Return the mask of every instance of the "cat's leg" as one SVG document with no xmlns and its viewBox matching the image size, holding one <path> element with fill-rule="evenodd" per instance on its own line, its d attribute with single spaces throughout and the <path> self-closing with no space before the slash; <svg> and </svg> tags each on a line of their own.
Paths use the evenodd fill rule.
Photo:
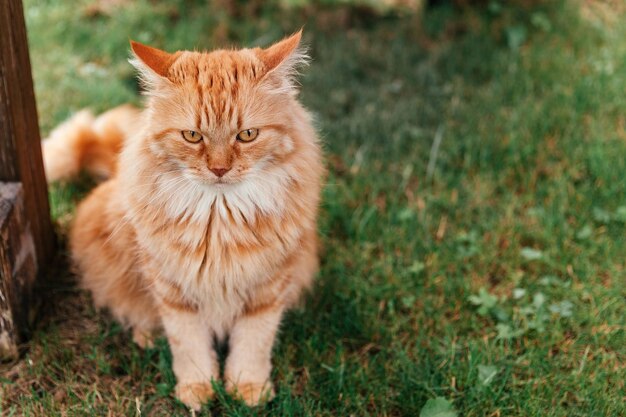
<svg viewBox="0 0 626 417">
<path fill-rule="evenodd" d="M 216 353 L 213 347 L 211 329 L 207 324 L 204 316 L 196 305 L 179 297 L 174 297 L 175 291 L 170 290 L 165 292 L 157 291 L 157 298 L 164 329 L 171 349 L 173 360 L 173 370 L 177 380 L 175 391 L 176 397 L 186 405 L 195 410 L 200 410 L 202 404 L 213 397 L 212 381 L 219 379 L 219 367 Z M 154 288 L 168 284 L 160 283 Z"/>
<path fill-rule="evenodd" d="M 225 368 L 225 381 L 227 390 L 242 399 L 250 406 L 272 399 L 274 395 L 273 385 L 270 380 L 271 368 L 271 354 L 274 341 L 281 319 L 284 308 L 280 305 L 270 305 L 250 312 L 237 320 L 231 332 L 229 341 L 230 349 Z"/>
<path fill-rule="evenodd" d="M 247 305 L 243 315 L 236 320 L 230 334 L 230 352 L 226 361 L 224 375 L 227 390 L 242 398 L 249 405 L 256 405 L 260 402 L 272 399 L 275 391 L 270 380 L 272 347 L 284 312 L 297 303 L 303 290 L 310 287 L 318 268 L 317 239 L 313 229 L 303 238 L 299 249 L 287 258 L 275 277 L 264 286 L 256 289 L 253 303 Z"/>
</svg>

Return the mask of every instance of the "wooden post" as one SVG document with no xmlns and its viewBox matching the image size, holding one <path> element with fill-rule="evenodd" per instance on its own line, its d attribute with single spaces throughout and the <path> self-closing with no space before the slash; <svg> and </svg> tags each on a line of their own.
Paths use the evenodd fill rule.
<svg viewBox="0 0 626 417">
<path fill-rule="evenodd" d="M 31 72 L 23 10 L 21 0 L 0 0 L 0 358 L 15 356 L 20 337 L 27 324 L 30 292 L 36 276 L 52 258 L 54 247 L 54 235 L 49 213 L 49 204 L 41 151 L 39 128 Z"/>
</svg>

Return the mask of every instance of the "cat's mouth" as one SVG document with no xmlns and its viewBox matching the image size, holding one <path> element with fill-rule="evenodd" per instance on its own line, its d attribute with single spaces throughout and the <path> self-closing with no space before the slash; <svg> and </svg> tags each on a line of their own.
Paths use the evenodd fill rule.
<svg viewBox="0 0 626 417">
<path fill-rule="evenodd" d="M 202 173 L 190 172 L 188 171 L 183 174 L 190 182 L 198 184 L 204 186 L 213 186 L 221 188 L 238 183 L 239 181 L 235 179 L 228 176 L 224 176 L 220 177 L 209 175 Z"/>
<path fill-rule="evenodd" d="M 235 174 L 235 176 L 226 174 L 227 175 L 219 176 L 213 176 L 205 179 L 207 180 L 207 181 L 217 185 L 225 185 L 234 184 L 240 181 L 240 177 L 239 179 Z"/>
<path fill-rule="evenodd" d="M 197 177 L 193 179 L 198 182 L 199 182 L 203 185 L 208 186 L 215 186 L 220 188 L 235 184 L 240 181 L 238 181 L 232 178 L 226 176 L 220 177 L 212 177 L 205 176 L 201 177 Z"/>
</svg>

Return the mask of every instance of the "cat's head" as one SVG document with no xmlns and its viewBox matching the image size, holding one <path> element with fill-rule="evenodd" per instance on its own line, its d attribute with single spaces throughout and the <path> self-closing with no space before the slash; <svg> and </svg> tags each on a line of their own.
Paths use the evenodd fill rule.
<svg viewBox="0 0 626 417">
<path fill-rule="evenodd" d="M 301 31 L 265 49 L 218 50 L 211 52 L 182 51 L 169 53 L 135 42 L 130 42 L 134 57 L 131 62 L 139 69 L 148 98 L 144 140 L 148 149 L 165 171 L 177 171 L 190 180 L 204 184 L 222 186 L 239 183 L 249 178 L 262 178 L 263 172 L 287 159 L 297 146 L 295 139 L 298 121 L 294 116 L 296 90 L 294 80 L 297 66 L 306 62 L 306 56 L 300 47 Z"/>
</svg>

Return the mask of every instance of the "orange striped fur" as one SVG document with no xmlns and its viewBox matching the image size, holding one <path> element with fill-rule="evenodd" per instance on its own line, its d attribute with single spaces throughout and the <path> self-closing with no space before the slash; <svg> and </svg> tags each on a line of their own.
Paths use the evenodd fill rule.
<svg viewBox="0 0 626 417">
<path fill-rule="evenodd" d="M 274 395 L 270 378 L 272 345 L 283 313 L 296 303 L 303 290 L 309 287 L 318 268 L 316 219 L 324 170 L 319 143 L 308 112 L 299 104 L 293 80 L 296 66 L 304 61 L 298 33 L 266 49 L 219 50 L 208 53 L 181 51 L 171 54 L 134 43 L 135 63 L 146 86 L 147 102 L 143 113 L 124 106 L 108 116 L 109 129 L 95 129 L 93 116 L 72 119 L 55 132 L 44 147 L 49 180 L 67 178 L 83 168 L 111 177 L 97 188 L 79 205 L 70 235 L 71 252 L 85 288 L 91 290 L 96 306 L 107 307 L 119 321 L 133 328 L 134 339 L 142 345 L 149 343 L 149 336 L 155 329 L 163 328 L 172 348 L 174 371 L 178 379 L 176 397 L 195 410 L 212 395 L 211 381 L 221 378 L 212 339 L 229 337 L 230 349 L 223 376 L 227 389 L 253 405 Z M 258 128 L 258 137 L 249 143 L 236 140 L 239 131 Z M 67 146 L 68 170 L 54 163 L 57 156 L 53 151 Z M 196 131 L 204 137 L 196 144 L 182 138 L 184 130 Z M 124 144 L 119 159 L 85 157 L 113 152 Z M 221 178 L 213 173 L 215 167 L 229 169 Z M 94 161 L 108 169 L 94 169 Z"/>
</svg>

